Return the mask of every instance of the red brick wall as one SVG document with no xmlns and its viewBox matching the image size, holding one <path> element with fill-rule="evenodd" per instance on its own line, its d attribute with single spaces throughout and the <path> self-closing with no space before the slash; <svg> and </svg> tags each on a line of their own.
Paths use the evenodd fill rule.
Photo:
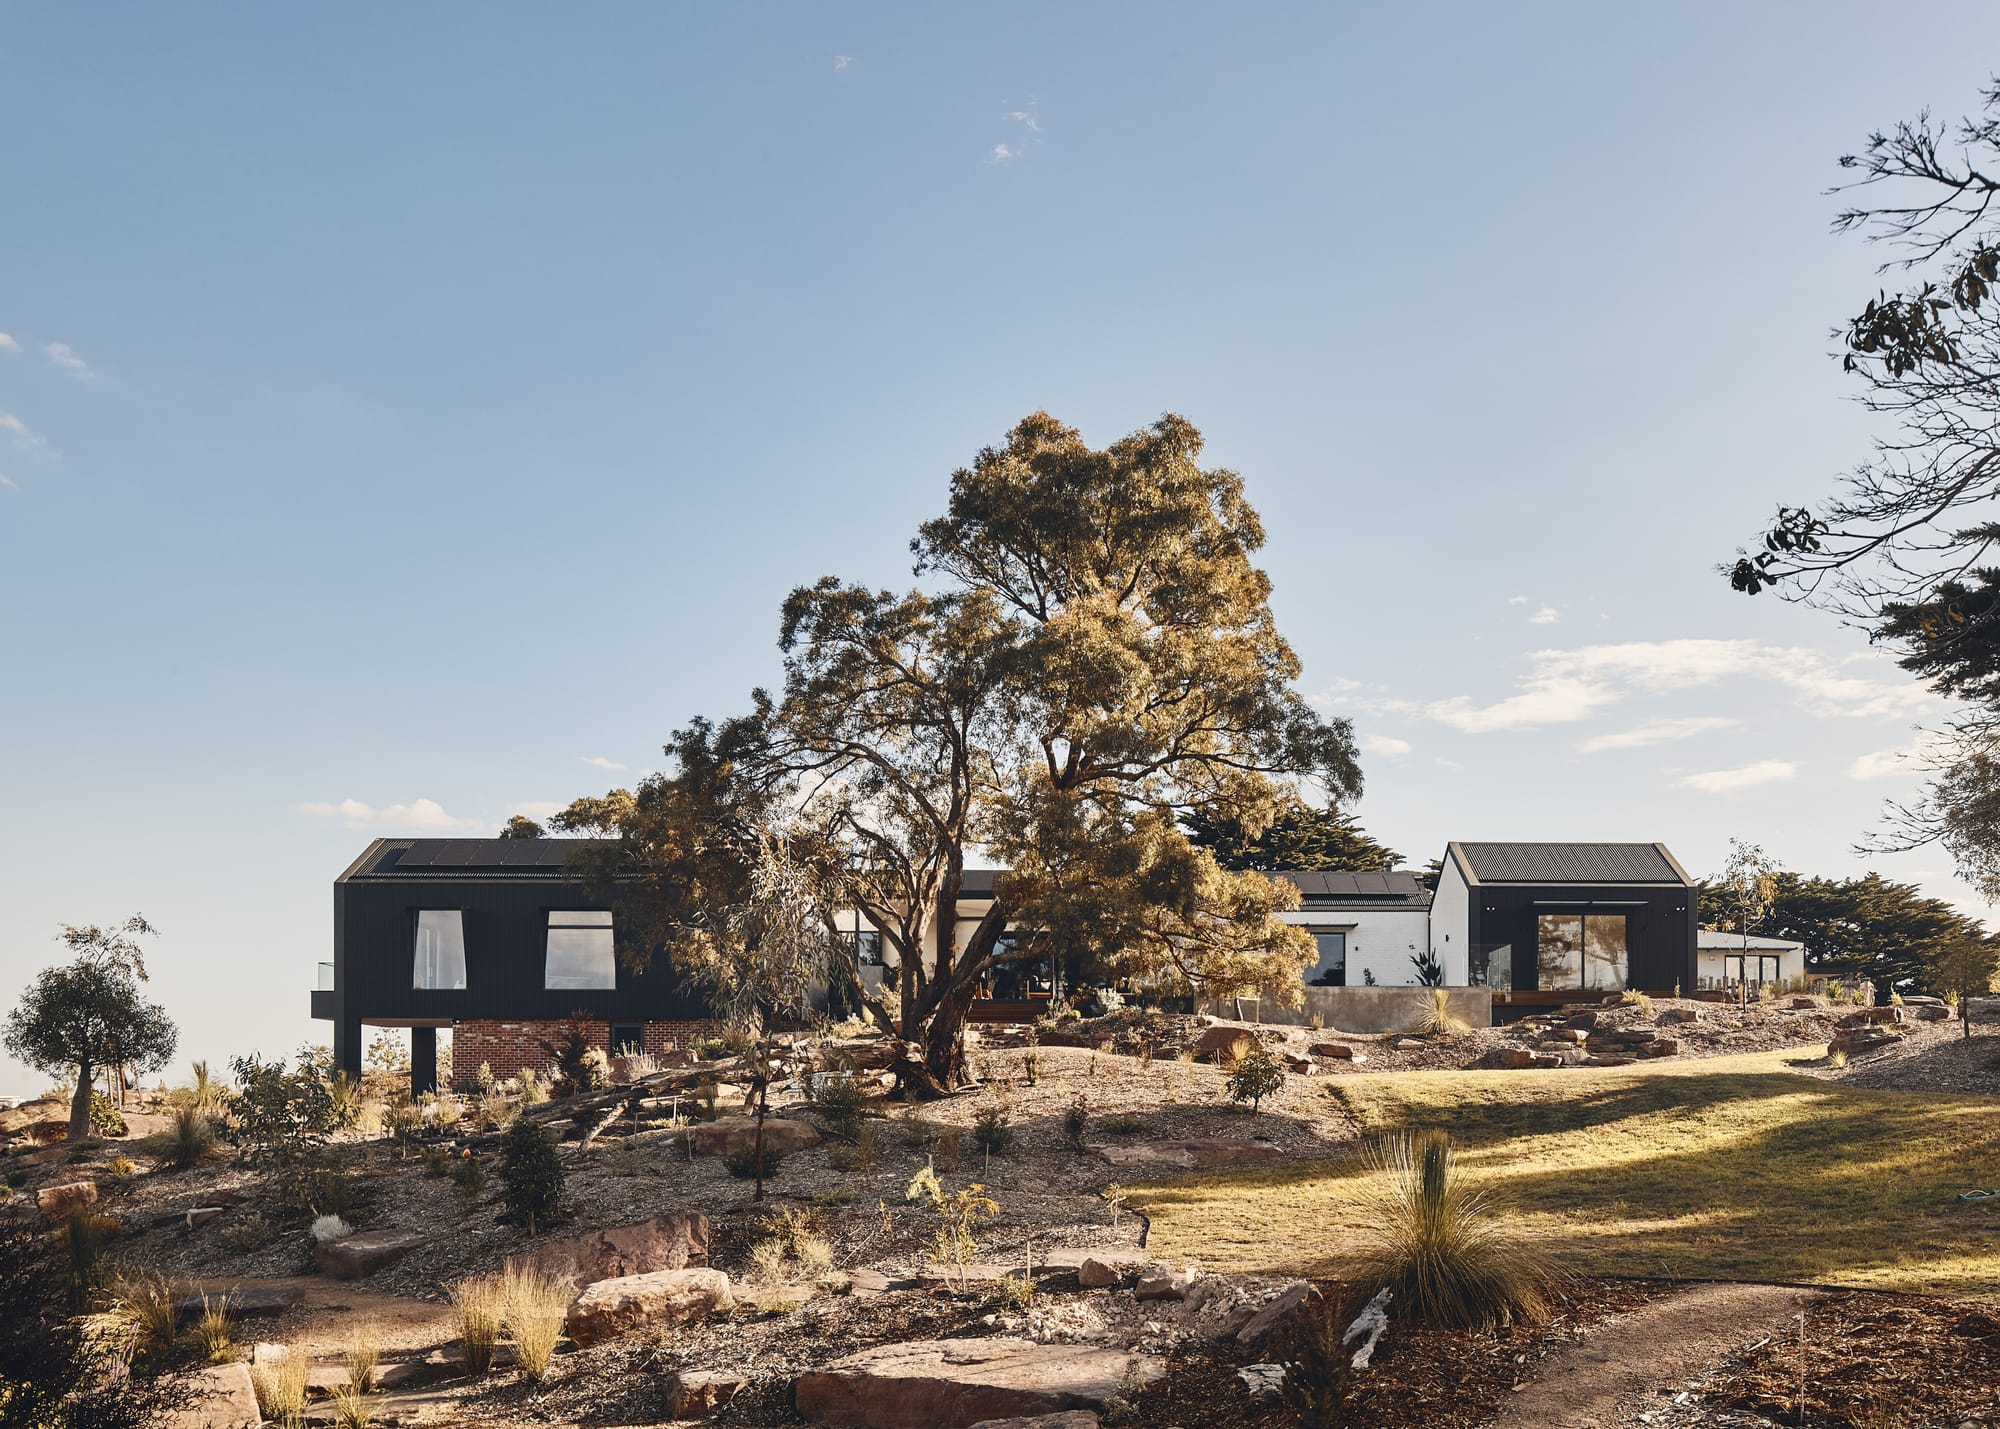
<svg viewBox="0 0 2000 1429">
<path fill-rule="evenodd" d="M 454 1086 L 463 1089 L 474 1088 L 479 1064 L 487 1063 L 495 1079 L 517 1075 L 526 1066 L 541 1074 L 549 1073 L 554 1061 L 541 1043 L 558 1041 L 566 1029 L 567 1019 L 513 1021 L 475 1020 L 455 1022 L 452 1027 L 451 1057 Z M 644 1050 L 653 1055 L 688 1046 L 698 1037 L 715 1035 L 719 1025 L 707 1019 L 645 1022 Z M 593 1045 L 608 1050 L 610 1021 L 594 1020 L 583 1023 Z"/>
</svg>

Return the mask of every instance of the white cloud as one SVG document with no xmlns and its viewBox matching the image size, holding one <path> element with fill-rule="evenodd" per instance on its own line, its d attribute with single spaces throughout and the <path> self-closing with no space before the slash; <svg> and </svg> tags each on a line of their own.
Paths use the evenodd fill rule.
<svg viewBox="0 0 2000 1429">
<path fill-rule="evenodd" d="M 844 55 L 835 55 L 833 67 L 836 73 L 844 71 L 853 63 L 852 57 Z"/>
<path fill-rule="evenodd" d="M 1525 595 L 1516 595 L 1508 598 L 1507 603 L 1511 606 L 1523 606 L 1529 604 L 1529 597 Z"/>
<path fill-rule="evenodd" d="M 996 163 L 1006 162 L 1016 157 L 1016 151 L 1012 150 L 1007 144 L 1002 143 L 995 146 L 992 153 L 992 160 Z"/>
<path fill-rule="evenodd" d="M 91 371 L 86 362 L 71 348 L 63 342 L 52 342 L 46 346 L 45 350 L 51 360 L 58 366 L 85 380 L 92 380 L 95 374 Z"/>
<path fill-rule="evenodd" d="M 1706 732 L 1738 726 L 1741 722 L 1733 718 L 1714 716 L 1696 716 L 1683 718 L 1665 718 L 1646 721 L 1626 730 L 1593 737 L 1577 745 L 1578 752 L 1588 754 L 1609 750 L 1646 747 L 1690 738 Z"/>
<path fill-rule="evenodd" d="M 582 756 L 582 762 L 607 771 L 624 771 L 627 767 L 604 756 Z"/>
<path fill-rule="evenodd" d="M 1925 734 L 1907 745 L 1865 753 L 1854 760 L 1847 770 L 1847 775 L 1851 780 L 1864 781 L 1902 777 L 1930 772 L 1937 767 L 1934 762 L 1944 751 L 1947 742 L 1935 734 Z"/>
<path fill-rule="evenodd" d="M 11 336 L 4 332 L 0 332 L 0 351 L 11 351 L 16 352 L 20 350 L 18 342 Z"/>
<path fill-rule="evenodd" d="M 39 453 L 46 450 L 47 444 L 42 438 L 27 427 L 21 420 L 6 412 L 0 412 L 0 431 L 8 434 L 15 448 L 27 453 Z"/>
<path fill-rule="evenodd" d="M 1360 737 L 1359 747 L 1367 753 L 1391 757 L 1406 755 L 1412 751 L 1412 744 L 1402 739 L 1384 735 L 1371 734 Z"/>
<path fill-rule="evenodd" d="M 433 799 L 419 798 L 409 803 L 377 807 L 351 798 L 336 802 L 307 802 L 299 805 L 300 811 L 313 816 L 336 819 L 349 826 L 379 828 L 409 832 L 438 832 L 480 830 L 486 827 L 482 820 L 452 817 Z"/>
<path fill-rule="evenodd" d="M 1017 110 L 1009 112 L 1008 117 L 1025 125 L 1029 131 L 1040 133 L 1037 115 L 1031 110 Z"/>
<path fill-rule="evenodd" d="M 1537 625 L 1547 625 L 1557 623 L 1560 618 L 1559 613 L 1556 608 L 1543 604 L 1529 619 L 1529 623 Z"/>
<path fill-rule="evenodd" d="M 1906 720 L 1938 709 L 1940 700 L 1920 683 L 1896 676 L 1886 681 L 1863 677 L 1855 671 L 1894 670 L 1889 657 L 1871 652 L 1837 659 L 1807 648 L 1770 645 L 1756 640 L 1685 639 L 1583 646 L 1568 650 L 1546 649 L 1529 654 L 1530 670 L 1519 679 L 1520 693 L 1485 706 L 1464 695 L 1405 709 L 1471 733 L 1578 722 L 1631 697 L 1666 695 L 1710 687 L 1726 679 L 1767 680 L 1788 689 L 1804 712 L 1823 717 Z"/>
<path fill-rule="evenodd" d="M 1731 793 L 1769 783 L 1790 780 L 1796 776 L 1800 765 L 1792 761 L 1762 761 L 1738 768 L 1707 771 L 1689 775 L 1678 781 L 1682 786 L 1706 793 Z"/>
<path fill-rule="evenodd" d="M 1463 769 L 1463 764 L 1442 756 L 1434 756 L 1433 762 L 1436 767 L 1448 771 L 1457 771 Z"/>
<path fill-rule="evenodd" d="M 4 474 L 0 474 L 0 487 L 5 487 L 11 489 L 18 489 L 18 484 Z"/>
</svg>

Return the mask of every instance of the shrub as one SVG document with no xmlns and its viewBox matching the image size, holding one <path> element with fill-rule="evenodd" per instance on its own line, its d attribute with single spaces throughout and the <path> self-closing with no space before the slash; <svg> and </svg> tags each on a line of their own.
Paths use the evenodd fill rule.
<svg viewBox="0 0 2000 1429">
<path fill-rule="evenodd" d="M 511 1124 L 518 1112 L 517 1107 L 501 1092 L 489 1090 L 483 1095 L 479 1110 L 479 1118 L 486 1125 L 496 1130 L 503 1130 Z"/>
<path fill-rule="evenodd" d="M 138 1168 L 133 1161 L 125 1157 L 119 1157 L 112 1160 L 107 1167 L 109 1174 L 115 1179 L 121 1181 L 128 1180 L 137 1174 Z"/>
<path fill-rule="evenodd" d="M 316 1217 L 310 1227 L 309 1233 L 316 1244 L 344 1238 L 353 1234 L 353 1228 L 348 1222 L 336 1215 L 327 1214 Z"/>
<path fill-rule="evenodd" d="M 98 1284 L 105 1269 L 104 1250 L 122 1227 L 115 1218 L 83 1208 L 71 1212 L 58 1229 L 55 1236 L 68 1264 L 73 1294 L 80 1305 Z"/>
<path fill-rule="evenodd" d="M 1348 1412 L 1353 1375 L 1352 1354 L 1344 1341 L 1348 1316 L 1319 1292 L 1311 1292 L 1292 1322 L 1280 1395 L 1302 1429 L 1348 1429 L 1354 1422 Z"/>
<path fill-rule="evenodd" d="M 481 1164 L 467 1151 L 453 1162 L 449 1173 L 462 1205 L 468 1211 L 479 1202 L 484 1193 L 486 1185 L 486 1174 Z"/>
<path fill-rule="evenodd" d="M 1084 1150 L 1089 1121 L 1088 1101 L 1084 1096 L 1079 1095 L 1066 1106 L 1063 1118 L 1063 1135 L 1065 1143 L 1070 1149 L 1079 1153 Z"/>
<path fill-rule="evenodd" d="M 547 1087 L 537 1076 L 533 1068 L 522 1068 L 517 1078 L 522 1108 L 540 1104 L 548 1100 L 549 1093 Z"/>
<path fill-rule="evenodd" d="M 984 1186 L 973 1182 L 955 1193 L 946 1193 L 932 1168 L 926 1165 L 911 1181 L 906 1192 L 906 1200 L 926 1202 L 940 1219 L 929 1252 L 931 1260 L 942 1265 L 965 1267 L 978 1251 L 974 1228 L 979 1224 L 994 1219 L 999 1213 L 998 1203 L 984 1194 Z M 965 1283 L 961 1269 L 961 1289 Z"/>
<path fill-rule="evenodd" d="M 1620 1005 L 1636 1008 L 1642 1017 L 1649 1019 L 1655 1018 L 1655 1006 L 1648 994 L 1627 988 L 1620 996 Z"/>
<path fill-rule="evenodd" d="M 178 1296 L 164 1276 L 155 1271 L 143 1270 L 119 1275 L 112 1283 L 110 1294 L 112 1313 L 132 1333 L 134 1353 L 142 1359 L 157 1360 L 171 1351 L 178 1336 Z"/>
<path fill-rule="evenodd" d="M 375 1341 L 358 1330 L 350 1343 L 344 1358 L 351 1385 L 362 1395 L 374 1392 L 376 1371 L 379 1361 L 379 1350 Z"/>
<path fill-rule="evenodd" d="M 759 1157 L 754 1142 L 748 1142 L 742 1146 L 724 1155 L 721 1160 L 727 1173 L 736 1179 L 755 1179 L 759 1177 Z M 761 1176 L 767 1179 L 775 1175 L 783 1159 L 782 1154 L 768 1144 L 763 1149 L 761 1159 L 762 1165 Z"/>
<path fill-rule="evenodd" d="M 783 1242 L 775 1237 L 768 1237 L 753 1244 L 749 1253 L 749 1266 L 746 1277 L 753 1285 L 776 1285 L 784 1282 L 787 1251 Z"/>
<path fill-rule="evenodd" d="M 828 1151 L 828 1162 L 834 1169 L 844 1171 L 865 1171 L 873 1168 L 878 1162 L 878 1135 L 874 1122 L 864 1121 L 859 1127 L 852 1145 L 835 1145 Z"/>
<path fill-rule="evenodd" d="M 1251 1102 L 1253 1116 L 1260 1110 L 1262 1097 L 1277 1092 L 1284 1084 L 1287 1075 L 1277 1060 L 1261 1042 L 1254 1042 L 1238 1060 L 1236 1067 L 1227 1080 L 1227 1087 L 1232 1100 L 1237 1103 Z"/>
<path fill-rule="evenodd" d="M 865 1090 L 851 1074 L 828 1072 L 812 1076 L 807 1083 L 807 1108 L 822 1124 L 829 1134 L 846 1141 L 854 1140 L 863 1121 L 867 1096 Z"/>
<path fill-rule="evenodd" d="M 475 1072 L 474 1081 L 477 1088 L 483 1096 L 492 1092 L 494 1088 L 496 1080 L 489 1062 L 482 1060 Z"/>
<path fill-rule="evenodd" d="M 107 1137 L 124 1137 L 127 1132 L 127 1125 L 123 1116 L 108 1094 L 95 1091 L 92 1096 L 89 1117 L 90 1128 L 93 1135 Z"/>
<path fill-rule="evenodd" d="M 510 1332 L 520 1366 L 531 1380 L 541 1381 L 560 1340 L 573 1291 L 569 1281 L 532 1268 L 508 1268 L 501 1277 L 500 1294 L 503 1318 Z"/>
<path fill-rule="evenodd" d="M 309 1364 L 307 1356 L 298 1347 L 286 1346 L 282 1355 L 273 1361 L 251 1365 L 251 1376 L 261 1415 L 283 1429 L 298 1429 L 304 1422 Z"/>
<path fill-rule="evenodd" d="M 1412 1035 L 1450 1037 L 1468 1030 L 1466 1022 L 1455 1014 L 1451 1008 L 1448 990 L 1440 987 L 1431 989 L 1429 999 L 1408 1029 Z"/>
<path fill-rule="evenodd" d="M 553 1060 L 557 1073 L 550 1089 L 554 1095 L 563 1097 L 600 1090 L 608 1084 L 608 1062 L 601 1050 L 591 1045 L 588 1013 L 578 1011 L 571 1014 L 554 1040 L 543 1040 L 538 1044 Z"/>
<path fill-rule="evenodd" d="M 220 1230 L 219 1237 L 225 1246 L 240 1253 L 254 1252 L 270 1244 L 276 1232 L 261 1211 L 251 1210 L 229 1221 Z"/>
<path fill-rule="evenodd" d="M 231 1060 L 239 1088 L 222 1099 L 236 1140 L 247 1161 L 284 1167 L 301 1160 L 335 1128 L 336 1116 L 327 1084 L 308 1067 L 289 1072 L 283 1059 L 266 1063 L 254 1055 Z"/>
<path fill-rule="evenodd" d="M 503 1323 L 504 1303 L 499 1277 L 483 1276 L 460 1281 L 450 1289 L 450 1297 L 456 1314 L 467 1367 L 471 1374 L 482 1375 L 489 1371 Z"/>
<path fill-rule="evenodd" d="M 973 1129 L 975 1144 L 988 1155 L 1005 1154 L 1011 1147 L 1015 1134 L 1011 1124 L 1011 1111 L 1004 1102 L 994 1102 L 982 1107 L 976 1114 Z"/>
<path fill-rule="evenodd" d="M 318 1216 L 350 1216 L 359 1205 L 358 1183 L 347 1167 L 338 1162 L 313 1156 L 291 1168 L 281 1179 L 282 1189 L 289 1204 Z"/>
<path fill-rule="evenodd" d="M 360 1080 L 343 1071 L 336 1071 L 326 1082 L 334 1128 L 345 1129 L 353 1127 L 359 1122 L 363 1103 L 362 1089 Z"/>
<path fill-rule="evenodd" d="M 1848 1065 L 1848 1054 L 1844 1049 L 1835 1047 L 1830 1044 L 1825 1057 L 1829 1068 L 1840 1069 Z"/>
<path fill-rule="evenodd" d="M 234 1358 L 235 1348 L 233 1338 L 232 1303 L 228 1295 L 217 1298 L 203 1297 L 201 1313 L 195 1323 L 193 1334 L 204 1358 L 211 1363 L 224 1363 Z"/>
<path fill-rule="evenodd" d="M 500 1171 L 508 1220 L 534 1234 L 537 1228 L 558 1218 L 565 1187 L 565 1175 L 554 1138 L 546 1129 L 521 1119 L 508 1129 L 501 1142 Z"/>
<path fill-rule="evenodd" d="M 175 1108 L 172 1123 L 161 1139 L 161 1155 L 163 1163 L 176 1169 L 188 1169 L 219 1156 L 218 1140 L 213 1124 L 197 1105 L 191 1102 Z"/>
<path fill-rule="evenodd" d="M 446 1147 L 439 1145 L 427 1145 L 421 1149 L 420 1158 L 424 1173 L 428 1177 L 441 1178 L 449 1173 L 454 1158 Z"/>
<path fill-rule="evenodd" d="M 1385 1139 L 1372 1158 L 1380 1181 L 1370 1197 L 1369 1235 L 1356 1259 L 1360 1282 L 1388 1286 L 1396 1313 L 1417 1322 L 1451 1328 L 1482 1329 L 1510 1319 L 1537 1321 L 1545 1317 L 1553 1273 L 1540 1254 L 1511 1237 L 1495 1219 L 1486 1197 L 1468 1187 L 1445 1134 L 1435 1131 L 1395 1134 Z"/>
</svg>

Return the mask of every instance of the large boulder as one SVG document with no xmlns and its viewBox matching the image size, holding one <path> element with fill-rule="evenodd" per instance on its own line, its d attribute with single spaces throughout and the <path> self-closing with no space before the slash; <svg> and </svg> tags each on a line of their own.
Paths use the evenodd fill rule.
<svg viewBox="0 0 2000 1429">
<path fill-rule="evenodd" d="M 1194 1045 L 1193 1051 L 1197 1060 L 1214 1061 L 1224 1064 L 1233 1064 L 1249 1051 L 1256 1041 L 1255 1036 L 1245 1028 L 1223 1025 L 1208 1028 Z"/>
<path fill-rule="evenodd" d="M 710 1268 L 692 1268 L 605 1279 L 586 1287 L 570 1307 L 565 1325 L 566 1334 L 581 1348 L 643 1328 L 668 1328 L 732 1309 L 735 1303 L 728 1276 Z"/>
<path fill-rule="evenodd" d="M 1090 1148 L 1105 1161 L 1121 1166 L 1158 1166 L 1182 1169 L 1208 1169 L 1269 1161 L 1283 1156 L 1283 1150 L 1272 1143 L 1253 1139 L 1225 1138 L 1194 1138 L 1185 1140 L 1098 1144 Z"/>
<path fill-rule="evenodd" d="M 1293 1320 L 1302 1314 L 1302 1308 L 1315 1293 L 1311 1283 L 1301 1280 L 1286 1288 L 1254 1314 L 1237 1332 L 1235 1338 L 1240 1349 L 1255 1350 L 1280 1332 L 1288 1331 Z"/>
<path fill-rule="evenodd" d="M 319 1243 L 314 1252 L 315 1265 L 323 1272 L 341 1279 L 362 1279 L 394 1263 L 428 1240 L 423 1232 L 391 1229 L 362 1232 Z"/>
<path fill-rule="evenodd" d="M 1141 1277 L 1133 1292 L 1135 1300 L 1185 1300 L 1199 1277 L 1199 1271 L 1191 1266 L 1177 1272 L 1168 1267 L 1162 1267 Z"/>
<path fill-rule="evenodd" d="M 883 1345 L 853 1354 L 798 1377 L 794 1387 L 795 1408 L 810 1421 L 840 1429 L 964 1429 L 987 1420 L 1099 1409 L 1130 1380 L 1145 1385 L 1165 1374 L 1159 1360 L 1097 1345 L 1041 1344 L 1022 1338 L 993 1337 Z"/>
<path fill-rule="evenodd" d="M 756 1123 L 753 1117 L 729 1116 L 707 1123 L 697 1123 L 681 1134 L 697 1153 L 724 1156 L 747 1150 L 756 1143 Z M 822 1139 L 818 1130 L 808 1122 L 772 1117 L 764 1122 L 764 1146 L 766 1154 L 789 1155 L 818 1146 Z"/>
<path fill-rule="evenodd" d="M 44 1187 L 37 1193 L 37 1206 L 44 1218 L 51 1223 L 64 1220 L 74 1212 L 95 1205 L 98 1198 L 98 1188 L 94 1181 L 85 1180 Z"/>
<path fill-rule="evenodd" d="M 1488 1052 L 1481 1060 L 1481 1066 L 1497 1069 L 1524 1069 L 1533 1065 L 1534 1052 L 1524 1047 L 1497 1047 Z"/>
<path fill-rule="evenodd" d="M 532 1268 L 570 1280 L 579 1288 L 607 1279 L 708 1265 L 709 1219 L 700 1213 L 663 1213 L 644 1221 L 559 1239 L 509 1259 L 509 1268 Z"/>
<path fill-rule="evenodd" d="M 1353 1045 L 1341 1042 L 1323 1041 L 1311 1044 L 1309 1051 L 1314 1058 L 1356 1061 L 1365 1060 L 1365 1053 L 1359 1053 Z"/>
<path fill-rule="evenodd" d="M 1952 1009 L 1940 998 L 1924 995 L 1912 995 L 1904 998 L 1905 1009 L 1918 1021 L 1935 1021 L 1946 1020 L 1952 1016 Z"/>
<path fill-rule="evenodd" d="M 1841 1018 L 1836 1025 L 1843 1029 L 1903 1024 L 1906 1020 L 1904 1007 L 1891 1004 L 1862 1009 Z"/>
<path fill-rule="evenodd" d="M 237 1361 L 207 1367 L 190 1374 L 185 1382 L 188 1398 L 162 1421 L 167 1429 L 250 1429 L 263 1423 L 248 1363 Z"/>
<path fill-rule="evenodd" d="M 1839 1029 L 1829 1045 L 1829 1051 L 1852 1056 L 1872 1052 L 1895 1045 L 1901 1041 L 1900 1034 L 1874 1025 Z"/>
</svg>

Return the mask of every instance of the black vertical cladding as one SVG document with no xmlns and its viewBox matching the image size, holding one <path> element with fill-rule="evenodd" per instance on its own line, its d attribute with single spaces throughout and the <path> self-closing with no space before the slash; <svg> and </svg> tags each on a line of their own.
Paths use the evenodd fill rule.
<svg viewBox="0 0 2000 1429">
<path fill-rule="evenodd" d="M 1472 937 L 1476 943 L 1511 945 L 1513 986 L 1520 991 L 1538 988 L 1538 917 L 1543 914 L 1573 913 L 1623 915 L 1627 920 L 1628 986 L 1658 992 L 1695 987 L 1698 910 L 1692 888 L 1670 885 L 1551 885 L 1487 885 L 1470 888 Z"/>
<path fill-rule="evenodd" d="M 544 987 L 547 918 L 551 910 L 601 907 L 563 877 L 560 861 L 506 866 L 465 863 L 398 867 L 397 855 L 411 847 L 411 841 L 380 841 L 335 883 L 335 1036 L 337 1064 L 358 1069 L 361 1022 L 560 1019 L 579 1011 L 595 1019 L 631 1021 L 702 1019 L 707 1004 L 657 958 L 637 973 L 619 962 L 614 989 L 551 990 Z M 455 909 L 462 912 L 467 986 L 462 989 L 413 988 L 416 915 L 426 909 Z M 449 841 L 484 847 L 505 840 Z"/>
</svg>

